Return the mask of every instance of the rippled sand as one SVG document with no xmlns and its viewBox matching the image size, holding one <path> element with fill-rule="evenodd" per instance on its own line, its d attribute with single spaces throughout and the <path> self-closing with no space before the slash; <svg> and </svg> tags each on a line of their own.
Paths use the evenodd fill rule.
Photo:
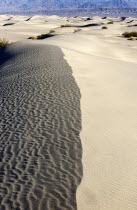
<svg viewBox="0 0 137 210">
<path fill-rule="evenodd" d="M 1 164 L 0 171 L 0 191 L 1 209 L 31 210 L 62 209 L 76 209 L 76 190 L 81 180 L 82 174 L 81 156 L 82 154 L 81 143 L 79 135 L 81 128 L 80 93 L 79 89 L 72 74 L 72 71 L 63 57 L 64 56 L 60 48 L 51 46 L 45 46 L 41 45 L 16 43 L 9 46 L 5 49 L 0 49 L 0 57 L 2 57 L 0 64 L 0 108 L 1 112 L 0 117 L 1 125 L 0 160 Z"/>
</svg>

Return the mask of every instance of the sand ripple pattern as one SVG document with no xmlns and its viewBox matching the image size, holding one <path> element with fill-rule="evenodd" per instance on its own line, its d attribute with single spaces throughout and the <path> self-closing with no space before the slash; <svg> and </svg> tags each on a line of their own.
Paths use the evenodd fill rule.
<svg viewBox="0 0 137 210">
<path fill-rule="evenodd" d="M 72 210 L 77 209 L 76 200 L 76 190 L 81 181 L 82 173 L 81 159 L 82 151 L 80 139 L 79 135 L 81 128 L 80 95 L 79 89 L 72 74 L 72 70 L 64 59 L 61 49 L 57 47 L 45 45 L 38 45 L 33 42 L 29 42 L 15 43 L 10 45 L 5 49 L 0 49 L 0 140 L 0 210 L 8 210 L 12 209 L 17 210 Z"/>
</svg>

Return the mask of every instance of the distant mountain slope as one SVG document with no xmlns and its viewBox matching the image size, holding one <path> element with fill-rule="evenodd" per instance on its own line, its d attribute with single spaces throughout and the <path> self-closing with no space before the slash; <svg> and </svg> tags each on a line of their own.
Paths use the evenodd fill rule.
<svg viewBox="0 0 137 210">
<path fill-rule="evenodd" d="M 55 9 L 60 8 L 58 9 L 65 8 L 95 8 L 100 7 L 105 8 L 103 7 L 110 8 L 122 8 L 137 7 L 137 1 L 135 0 L 0 0 L 0 7 L 11 7 L 24 9 L 39 8 L 51 9 Z"/>
<path fill-rule="evenodd" d="M 107 3 L 103 6 L 108 7 L 114 7 L 118 8 L 129 7 L 128 2 L 124 0 L 114 0 L 110 1 L 106 2 Z"/>
<path fill-rule="evenodd" d="M 100 1 L 96 1 L 98 2 L 93 1 L 89 1 L 79 6 L 82 8 L 94 8 L 98 7 L 105 8 L 124 8 L 137 7 L 137 2 L 133 0 L 104 0 Z"/>
<path fill-rule="evenodd" d="M 26 7 L 24 6 L 31 8 L 40 7 L 51 8 L 49 9 L 56 8 L 76 8 L 80 6 L 80 4 L 83 4 L 87 1 L 85 0 L 68 0 L 70 1 L 66 0 L 20 0 L 22 1 L 18 0 L 0 0 L 0 6 L 3 7 L 12 7 L 10 6 L 19 7 Z"/>
</svg>

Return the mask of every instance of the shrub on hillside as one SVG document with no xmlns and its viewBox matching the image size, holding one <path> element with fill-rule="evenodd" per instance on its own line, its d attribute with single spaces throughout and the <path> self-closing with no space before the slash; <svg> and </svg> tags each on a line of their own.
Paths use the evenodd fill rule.
<svg viewBox="0 0 137 210">
<path fill-rule="evenodd" d="M 137 39 L 133 37 L 129 37 L 131 38 L 128 38 L 128 40 L 133 40 L 131 41 L 136 40 L 137 40 Z"/>
<path fill-rule="evenodd" d="M 103 26 L 102 29 L 109 29 L 105 26 Z"/>
<path fill-rule="evenodd" d="M 124 32 L 122 35 L 126 38 L 137 37 L 137 32 L 135 31 L 131 31 L 133 32 Z"/>
<path fill-rule="evenodd" d="M 37 38 L 38 39 L 43 39 L 47 38 L 47 34 L 40 34 L 42 35 L 38 35 Z"/>
<path fill-rule="evenodd" d="M 65 25 L 61 25 L 61 28 L 66 27 L 71 27 L 71 25 L 67 24 Z"/>
<path fill-rule="evenodd" d="M 0 39 L 0 47 L 4 47 L 8 45 L 9 43 L 9 41 L 5 39 Z"/>
<path fill-rule="evenodd" d="M 35 37 L 29 37 L 28 39 L 36 40 L 40 40 L 54 36 L 50 33 L 46 34 L 42 34 Z"/>
<path fill-rule="evenodd" d="M 37 40 L 37 37 L 30 37 L 27 39 Z"/>
<path fill-rule="evenodd" d="M 115 22 L 111 21 L 106 24 L 115 24 L 113 23 Z"/>
</svg>

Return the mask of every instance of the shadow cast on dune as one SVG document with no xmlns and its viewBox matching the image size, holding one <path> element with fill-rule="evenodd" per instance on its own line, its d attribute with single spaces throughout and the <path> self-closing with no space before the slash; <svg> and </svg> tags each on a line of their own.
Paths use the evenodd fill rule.
<svg viewBox="0 0 137 210">
<path fill-rule="evenodd" d="M 0 180 L 1 186 L 0 197 L 1 209 L 31 210 L 49 210 L 53 209 L 60 210 L 73 210 L 77 209 L 76 200 L 76 190 L 81 181 L 82 175 L 82 165 L 81 161 L 82 155 L 82 149 L 79 135 L 81 130 L 80 92 L 72 74 L 72 70 L 64 59 L 63 54 L 60 48 L 52 46 L 29 44 L 29 42 L 17 43 L 10 45 L 4 50 L 0 50 L 0 57 L 3 56 L 3 60 L 0 67 L 0 111 L 1 109 L 0 118 L 1 123 L 0 142 L 0 159 L 1 163 L 0 172 Z"/>
<path fill-rule="evenodd" d="M 0 49 L 0 79 L 2 79 L 2 77 L 7 77 L 7 73 L 5 73 L 5 67 L 11 64 L 12 63 L 12 59 L 13 60 L 19 56 L 23 53 L 23 49 L 21 48 L 14 50 L 14 45 L 16 44 L 11 44 L 13 43 L 6 45 L 8 46 L 2 47 Z M 17 68 L 13 68 L 13 69 L 9 71 L 9 75 L 13 75 L 13 74 L 17 73 Z M 14 65 L 13 63 L 12 65 Z"/>
<path fill-rule="evenodd" d="M 121 20 L 119 21 L 124 21 L 128 18 L 126 17 L 121 17 Z"/>
<path fill-rule="evenodd" d="M 31 17 L 30 17 L 25 20 L 26 21 L 30 21 L 31 19 Z"/>
<path fill-rule="evenodd" d="M 14 24 L 16 23 L 7 23 L 2 26 L 5 26 L 16 25 Z"/>
<path fill-rule="evenodd" d="M 0 50 L 0 72 L 3 72 L 2 71 L 2 65 L 5 65 L 3 64 L 9 61 L 7 60 L 11 60 L 13 56 L 12 55 L 10 52 L 6 52 L 7 47 L 1 47 Z M 1 74 L 2 73 L 0 73 L 0 74 Z"/>
<path fill-rule="evenodd" d="M 89 24 L 78 26 L 76 27 L 90 27 L 97 26 L 101 26 L 103 24 L 99 24 L 93 23 L 94 24 Z"/>
<path fill-rule="evenodd" d="M 6 20 L 4 21 L 9 21 L 14 17 L 11 17 Z"/>
</svg>

